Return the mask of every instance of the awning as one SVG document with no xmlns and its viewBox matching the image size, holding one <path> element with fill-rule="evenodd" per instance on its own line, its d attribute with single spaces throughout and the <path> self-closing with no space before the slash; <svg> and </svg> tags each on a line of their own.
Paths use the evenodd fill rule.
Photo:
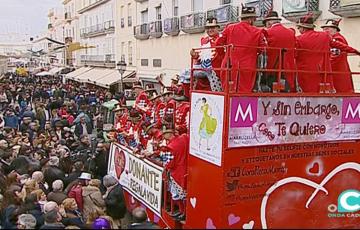
<svg viewBox="0 0 360 230">
<path fill-rule="evenodd" d="M 158 83 L 157 76 L 158 75 L 148 75 L 142 74 L 140 75 L 139 76 L 139 80 L 144 81 L 155 83 Z"/>
<path fill-rule="evenodd" d="M 76 80 L 76 77 L 91 70 L 93 68 L 87 67 L 82 67 L 74 71 L 67 74 L 66 74 L 65 78 L 67 79 Z"/>
<path fill-rule="evenodd" d="M 121 76 L 118 70 L 113 70 L 110 74 L 106 75 L 101 78 L 96 78 L 98 79 L 94 80 L 94 84 L 105 88 L 109 88 L 112 85 L 121 81 Z M 136 76 L 136 72 L 134 71 L 126 71 L 123 76 L 123 83 L 128 83 L 137 81 L 137 79 L 133 77 Z"/>
<path fill-rule="evenodd" d="M 77 76 L 75 80 L 80 82 L 87 83 L 96 84 L 95 79 L 98 79 L 106 76 L 114 72 L 114 69 L 99 68 L 95 68 L 82 74 Z"/>
<path fill-rule="evenodd" d="M 49 70 L 49 72 L 53 75 L 57 74 L 58 73 L 63 69 L 65 68 L 62 67 L 55 67 Z"/>
<path fill-rule="evenodd" d="M 37 73 L 36 76 L 40 76 L 38 77 L 45 76 L 51 76 L 55 75 L 47 71 L 42 71 L 44 72 Z"/>
</svg>

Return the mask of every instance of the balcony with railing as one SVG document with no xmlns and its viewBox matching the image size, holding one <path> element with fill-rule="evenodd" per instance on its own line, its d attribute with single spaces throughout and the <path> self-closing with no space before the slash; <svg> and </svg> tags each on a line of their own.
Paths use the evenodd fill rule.
<svg viewBox="0 0 360 230">
<path fill-rule="evenodd" d="M 330 0 L 330 6 L 329 11 L 336 15 L 343 17 L 359 17 L 360 15 L 360 0 L 340 1 L 342 0 Z"/>
<path fill-rule="evenodd" d="M 205 25 L 206 17 L 205 13 L 201 12 L 197 12 L 199 13 L 193 13 L 182 16 L 181 17 L 180 21 L 181 29 L 183 32 L 192 34 L 195 33 L 201 33 L 205 31 Z"/>
<path fill-rule="evenodd" d="M 149 26 L 149 24 L 145 23 L 134 27 L 134 35 L 136 39 L 143 40 L 149 39 L 150 35 Z"/>
<path fill-rule="evenodd" d="M 81 63 L 85 65 L 97 67 L 104 67 L 115 68 L 116 64 L 115 63 L 115 55 L 113 54 L 108 54 L 104 55 L 81 55 L 80 58 Z"/>
<path fill-rule="evenodd" d="M 109 1 L 111 0 L 95 0 L 95 2 L 89 5 L 84 6 L 83 8 L 78 11 L 79 14 L 80 12 L 80 14 L 85 12 L 96 7 Z"/>
<path fill-rule="evenodd" d="M 179 19 L 178 17 L 174 17 L 172 18 L 168 18 L 164 20 L 164 30 L 163 28 L 164 33 L 170 36 L 176 36 L 178 35 L 180 31 Z"/>
<path fill-rule="evenodd" d="M 115 29 L 114 22 L 112 19 L 111 21 L 103 22 L 105 23 L 95 25 L 85 28 L 80 29 L 80 35 L 82 38 L 86 38 L 98 36 L 103 35 L 110 33 L 114 33 Z"/>
<path fill-rule="evenodd" d="M 228 5 L 223 5 L 217 8 L 208 10 L 207 13 L 207 18 L 213 17 L 211 18 L 216 18 L 221 27 L 226 25 L 226 24 L 238 21 L 239 13 L 239 8 L 238 6 Z"/>
<path fill-rule="evenodd" d="M 283 8 L 282 12 L 283 12 L 282 16 L 288 20 L 293 22 L 297 22 L 300 18 L 310 13 L 313 15 L 314 19 L 316 19 L 320 16 L 321 12 L 319 9 L 319 0 L 302 0 L 298 2 L 297 1 L 283 0 Z"/>
<path fill-rule="evenodd" d="M 162 26 L 162 21 L 160 20 L 158 21 L 157 21 L 149 23 L 149 32 L 151 37 L 155 38 L 159 38 L 163 35 Z"/>
</svg>

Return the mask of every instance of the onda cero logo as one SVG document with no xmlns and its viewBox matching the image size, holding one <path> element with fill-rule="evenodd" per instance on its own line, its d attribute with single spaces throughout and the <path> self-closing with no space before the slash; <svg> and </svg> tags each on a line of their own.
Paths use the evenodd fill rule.
<svg viewBox="0 0 360 230">
<path fill-rule="evenodd" d="M 360 218 L 360 213 L 358 213 L 360 210 L 360 191 L 356 190 L 346 190 L 339 195 L 337 205 L 332 204 L 328 206 L 328 211 L 331 212 L 327 215 L 330 217 L 339 217 Z"/>
</svg>

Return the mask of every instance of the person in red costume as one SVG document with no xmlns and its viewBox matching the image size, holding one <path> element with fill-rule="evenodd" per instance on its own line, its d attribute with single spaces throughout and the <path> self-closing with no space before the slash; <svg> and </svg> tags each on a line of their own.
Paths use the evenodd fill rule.
<svg viewBox="0 0 360 230">
<path fill-rule="evenodd" d="M 311 71 L 309 72 L 299 72 L 298 79 L 300 86 L 304 92 L 315 93 L 321 92 L 320 83 L 324 83 L 328 84 L 327 90 L 334 92 L 332 79 L 330 75 L 327 75 L 326 83 L 324 80 L 324 73 L 320 73 L 320 71 L 330 71 L 330 61 L 328 53 L 330 49 L 330 45 L 331 39 L 327 33 L 313 30 L 316 26 L 314 24 L 314 20 L 311 14 L 301 17 L 297 25 L 299 31 L 302 35 L 297 36 L 297 46 L 298 50 L 296 54 L 296 58 L 297 64 L 298 69 L 302 71 Z"/>
<path fill-rule="evenodd" d="M 174 99 L 176 102 L 175 121 L 175 128 L 179 135 L 186 134 L 188 130 L 189 124 L 189 123 L 190 103 L 188 102 L 184 96 L 178 96 L 180 95 L 176 96 L 175 95 Z"/>
<path fill-rule="evenodd" d="M 201 38 L 201 46 L 205 49 L 198 52 L 192 49 L 190 53 L 196 64 L 202 68 L 209 68 L 211 67 L 214 71 L 217 77 L 220 76 L 221 71 L 220 70 L 221 66 L 225 53 L 223 48 L 219 48 L 211 49 L 211 56 L 209 56 L 209 60 L 201 60 L 205 57 L 201 57 L 203 52 L 210 51 L 210 48 L 216 46 L 215 42 L 219 37 L 219 31 L 220 27 L 217 23 L 217 18 L 207 18 L 206 24 L 205 26 L 207 35 Z M 218 85 L 218 88 L 214 82 L 213 76 L 209 75 L 210 77 L 206 77 L 205 71 L 201 71 L 205 73 L 201 78 L 197 77 L 195 80 L 195 90 L 217 91 L 221 91 L 220 90 Z M 206 64 L 201 62 L 209 62 Z"/>
<path fill-rule="evenodd" d="M 345 51 L 350 47 L 345 44 L 331 38 L 329 33 L 321 31 L 314 31 L 315 26 L 314 24 L 314 20 L 311 14 L 301 17 L 297 26 L 301 34 L 302 35 L 297 36 L 297 44 L 296 61 L 298 70 L 305 71 L 310 71 L 308 72 L 299 72 L 298 77 L 299 84 L 304 92 L 317 93 L 322 91 L 334 93 L 336 92 L 333 82 L 333 78 L 331 74 L 330 49 L 335 48 Z M 325 83 L 326 85 L 322 90 L 319 83 Z M 325 82 L 325 73 L 321 73 L 321 71 L 327 73 L 327 78 Z"/>
<path fill-rule="evenodd" d="M 172 196 L 172 199 L 179 208 L 179 212 L 175 213 L 171 215 L 179 220 L 185 220 L 185 210 L 186 188 L 187 160 L 188 153 L 189 139 L 188 134 L 179 135 L 175 135 L 174 130 L 168 129 L 163 132 L 163 138 L 169 141 L 167 147 L 171 155 L 165 166 L 165 167 L 170 173 L 170 192 Z"/>
<path fill-rule="evenodd" d="M 256 47 L 262 47 L 266 46 L 263 30 L 258 28 L 253 25 L 257 16 L 254 7 L 246 7 L 242 6 L 241 22 L 228 25 L 217 40 L 215 44 L 219 46 L 228 45 L 233 45 L 235 46 L 231 53 L 230 59 L 230 63 L 227 63 L 228 59 L 224 58 L 222 64 L 223 67 L 231 66 L 231 70 L 229 86 L 229 91 L 246 92 L 252 92 L 256 81 L 256 74 L 257 60 L 259 49 Z M 226 76 L 226 71 L 222 71 L 221 76 L 221 81 L 223 89 L 228 84 Z"/>
<path fill-rule="evenodd" d="M 333 80 L 334 86 L 337 92 L 344 93 L 350 93 L 354 92 L 353 82 L 352 79 L 351 72 L 347 58 L 347 53 L 354 53 L 360 55 L 359 51 L 353 48 L 348 46 L 349 47 L 345 47 L 341 50 L 335 47 L 331 47 L 331 52 L 330 56 L 331 64 L 331 68 L 333 72 L 344 72 L 342 73 L 333 73 Z M 339 26 L 340 20 L 342 19 L 338 20 L 331 19 L 326 21 L 325 25 L 321 26 L 325 32 L 328 32 L 332 38 L 332 40 L 342 43 L 347 46 L 348 44 L 344 36 L 341 35 Z"/>
<path fill-rule="evenodd" d="M 296 38 L 295 34 L 295 30 L 287 28 L 281 24 L 281 19 L 276 11 L 271 11 L 264 20 L 267 29 L 265 34 L 269 49 L 267 49 L 268 60 L 267 63 L 267 69 L 278 69 L 280 68 L 284 70 L 296 70 L 295 57 Z M 295 91 L 295 72 L 283 72 L 282 74 L 286 79 L 290 87 L 290 91 Z M 272 90 L 272 83 L 277 79 L 279 72 L 268 72 L 266 75 L 267 84 Z"/>
</svg>

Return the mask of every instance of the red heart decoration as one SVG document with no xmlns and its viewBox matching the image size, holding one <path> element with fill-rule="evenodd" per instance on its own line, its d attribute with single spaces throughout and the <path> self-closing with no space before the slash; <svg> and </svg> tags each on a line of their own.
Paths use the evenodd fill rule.
<svg viewBox="0 0 360 230">
<path fill-rule="evenodd" d="M 301 183 L 290 183 L 277 188 L 274 192 L 269 195 L 269 199 L 266 208 L 266 216 L 267 228 L 271 229 L 290 228 L 296 228 L 300 229 L 307 228 L 341 228 L 354 226 L 358 226 L 359 222 L 359 218 L 329 218 L 329 212 L 328 207 L 333 204 L 337 206 L 337 201 L 338 197 L 343 191 L 351 189 L 356 189 L 360 187 L 360 172 L 348 169 L 338 173 L 329 180 L 323 187 L 328 191 L 328 195 L 321 191 L 318 192 L 307 208 L 306 207 L 307 202 L 314 191 L 314 188 Z M 315 183 L 320 184 L 317 180 Z"/>
<path fill-rule="evenodd" d="M 313 166 L 309 169 L 309 172 L 313 174 L 318 174 L 319 172 L 319 163 L 315 162 L 314 162 Z"/>
<path fill-rule="evenodd" d="M 124 171 L 125 170 L 126 160 L 125 153 L 120 148 L 116 148 L 115 150 L 114 159 L 115 170 L 117 177 L 117 179 L 120 179 L 121 175 Z"/>
</svg>

